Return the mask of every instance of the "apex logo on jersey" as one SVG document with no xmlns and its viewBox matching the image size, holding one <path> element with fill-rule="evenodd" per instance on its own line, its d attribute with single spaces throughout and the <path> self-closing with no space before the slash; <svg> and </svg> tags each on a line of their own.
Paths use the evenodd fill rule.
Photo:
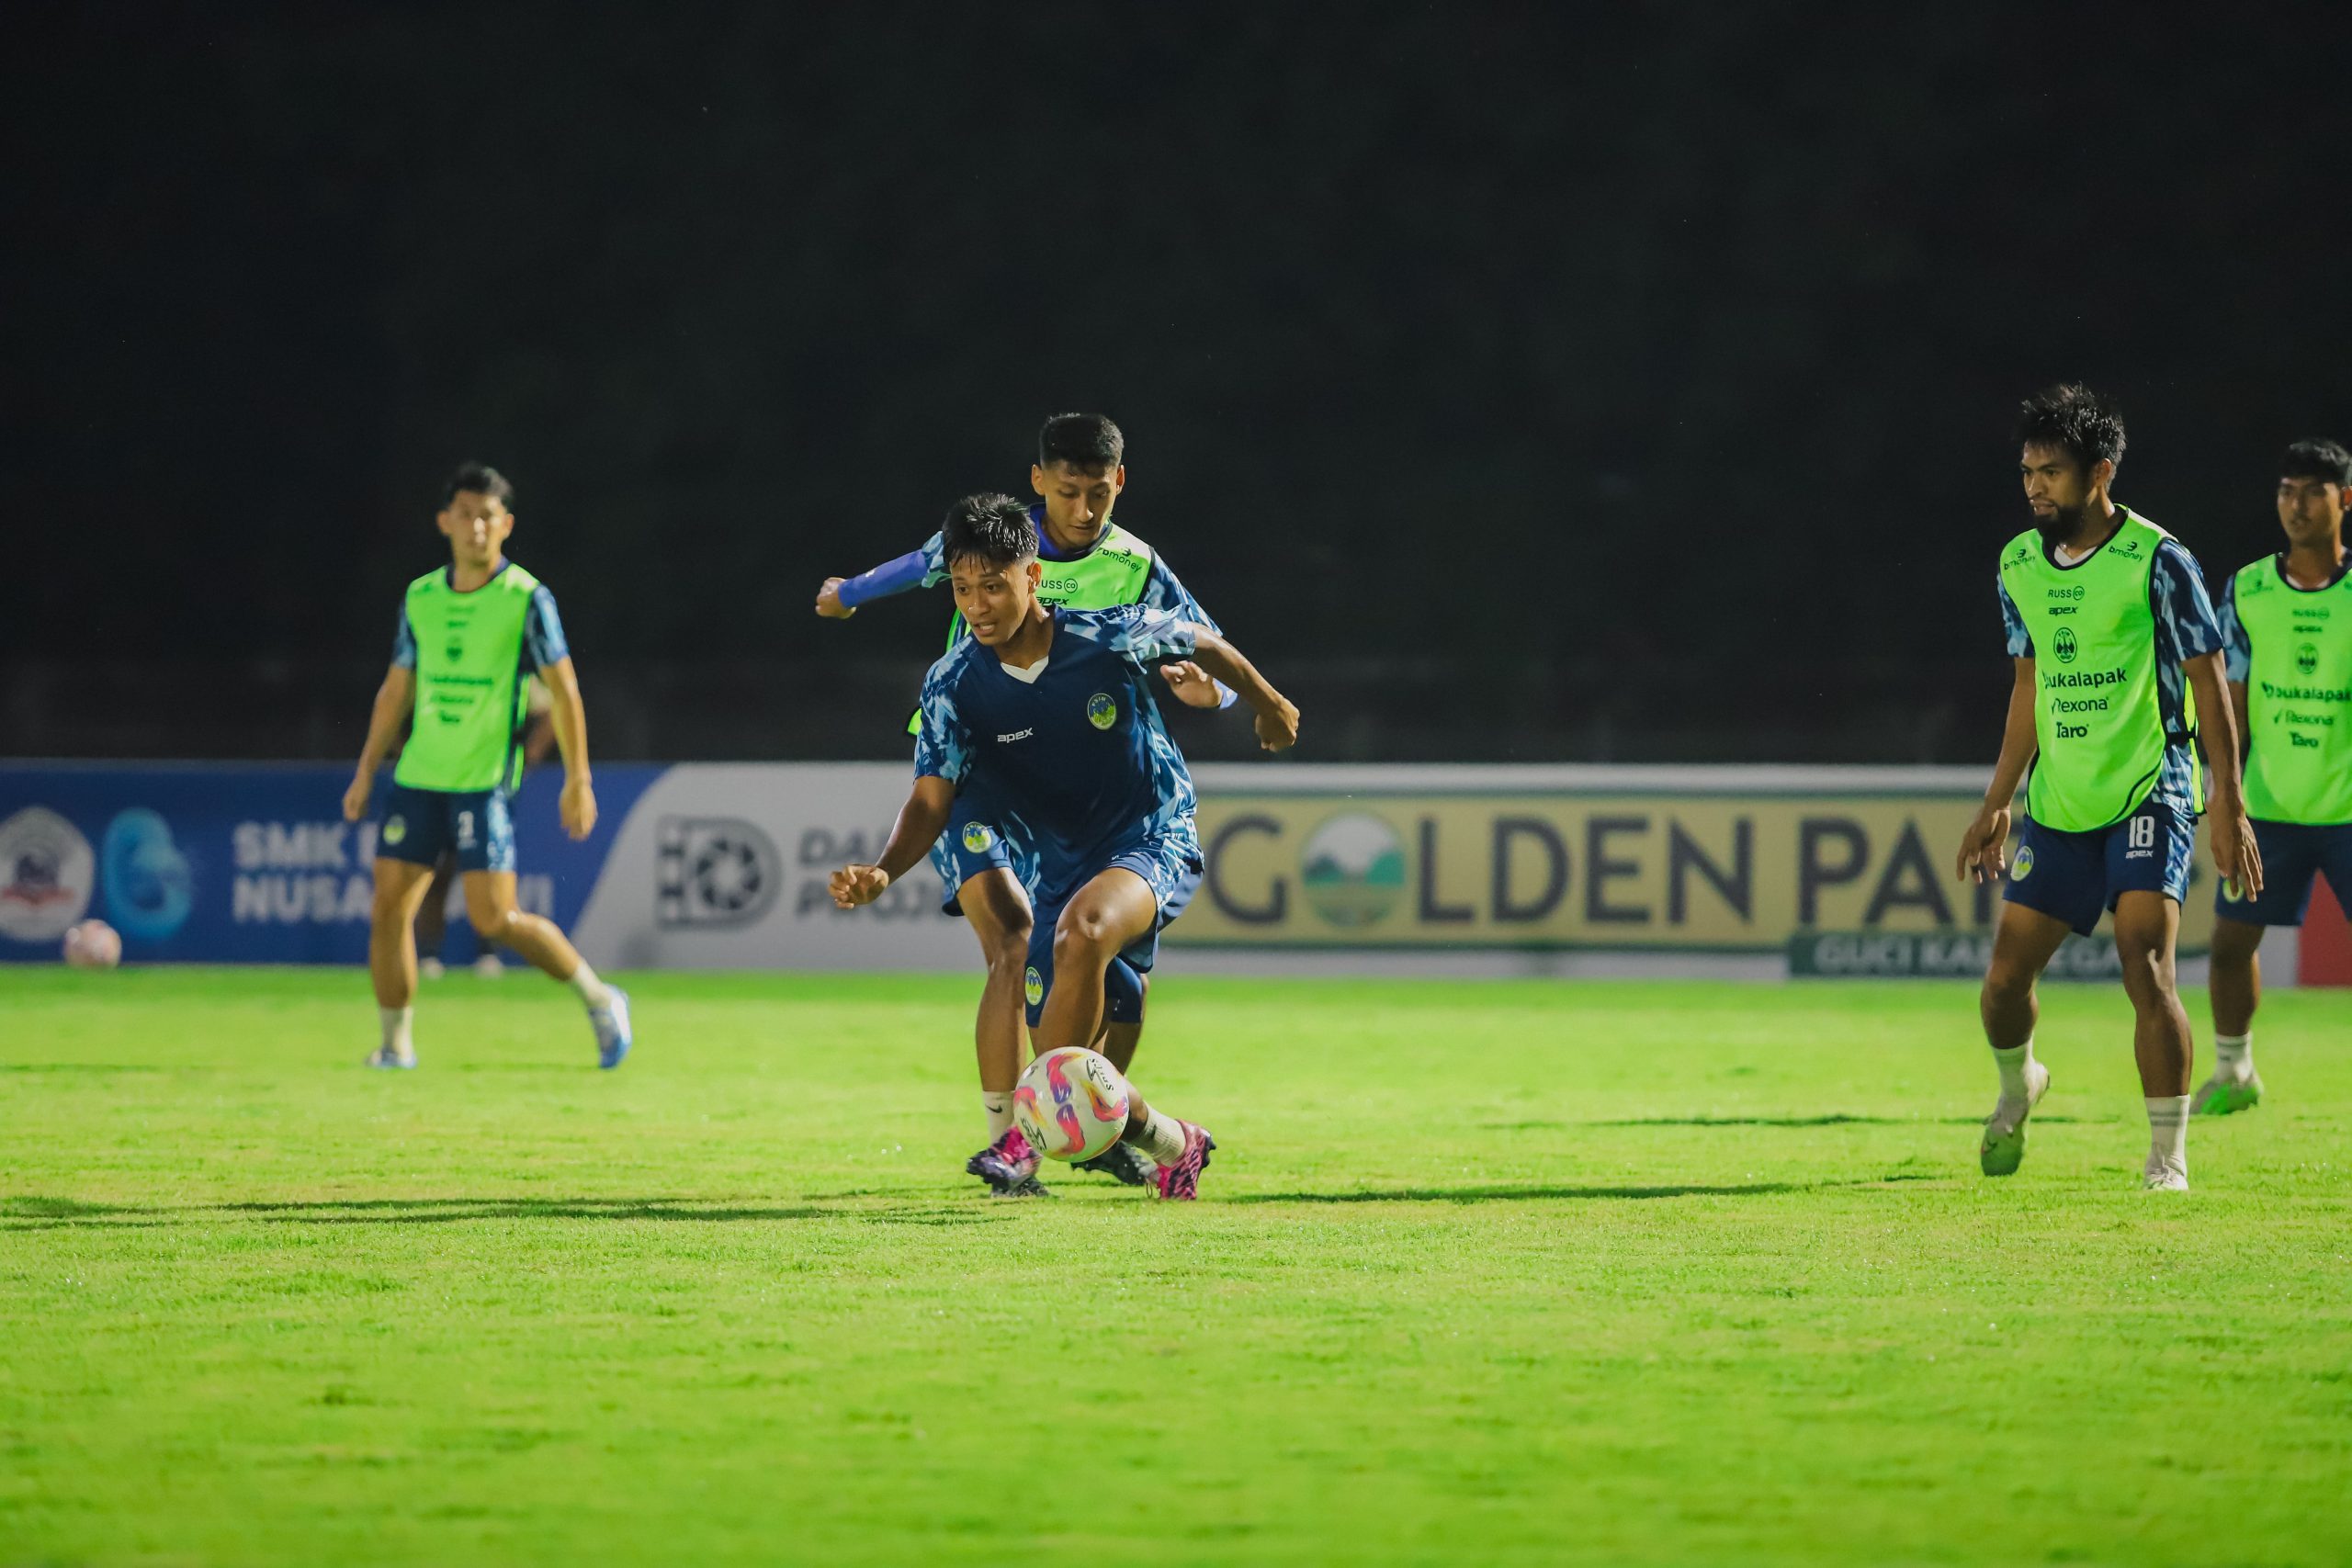
<svg viewBox="0 0 2352 1568">
<path fill-rule="evenodd" d="M 1086 714 L 1091 724 L 1099 730 L 1110 730 L 1118 720 L 1118 705 L 1108 694 L 1097 693 L 1089 697 Z"/>
<path fill-rule="evenodd" d="M 976 854 L 987 852 L 995 843 L 996 836 L 991 829 L 984 824 L 975 822 L 967 824 L 962 832 L 962 843 L 967 851 Z"/>
<path fill-rule="evenodd" d="M 1040 972 L 1034 964 L 1025 969 L 1024 983 L 1024 997 L 1029 1005 L 1037 1006 L 1042 1004 L 1046 993 Z"/>
<path fill-rule="evenodd" d="M 2022 881 L 2030 876 L 2035 863 L 2033 852 L 2030 844 L 2018 848 L 2011 872 L 2011 881 Z"/>
<path fill-rule="evenodd" d="M 2062 663 L 2072 664 L 2077 656 L 2078 649 L 2077 640 L 2070 627 L 2061 627 L 2053 637 L 2053 649 Z"/>
</svg>

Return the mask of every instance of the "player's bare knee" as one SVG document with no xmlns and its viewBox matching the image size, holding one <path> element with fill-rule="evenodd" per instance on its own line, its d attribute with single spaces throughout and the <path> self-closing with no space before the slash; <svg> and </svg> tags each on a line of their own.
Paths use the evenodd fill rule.
<svg viewBox="0 0 2352 1568">
<path fill-rule="evenodd" d="M 485 942 L 496 942 L 504 940 L 520 912 L 512 905 L 501 908 L 483 909 L 469 908 L 469 919 L 475 932 Z"/>
<path fill-rule="evenodd" d="M 1987 1012 L 2020 1005 L 2031 997 L 2037 976 L 2023 965 L 1996 960 L 1988 969 L 1980 992 L 1981 1009 Z"/>
<path fill-rule="evenodd" d="M 1067 956 L 1075 960 L 1108 953 L 1110 929 L 1108 917 L 1101 910 L 1074 906 L 1065 911 L 1057 922 L 1054 941 L 1054 949 L 1057 964 Z"/>
</svg>

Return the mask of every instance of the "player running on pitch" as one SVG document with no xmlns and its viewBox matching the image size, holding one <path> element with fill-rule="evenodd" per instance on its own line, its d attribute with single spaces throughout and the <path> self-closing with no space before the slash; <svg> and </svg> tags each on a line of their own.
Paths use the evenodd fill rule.
<svg viewBox="0 0 2352 1568">
<path fill-rule="evenodd" d="M 455 850 L 469 920 L 485 942 L 502 942 L 579 993 L 594 1027 L 601 1067 L 617 1067 L 632 1044 L 628 996 L 597 977 L 553 922 L 518 908 L 509 797 L 520 775 L 520 746 L 534 671 L 551 688 L 555 730 L 565 770 L 559 814 L 572 838 L 586 838 L 595 822 L 582 697 L 552 595 L 533 575 L 503 558 L 503 546 L 514 525 L 511 485 L 494 468 L 469 462 L 449 479 L 436 525 L 449 541 L 453 564 L 416 579 L 406 591 L 390 669 L 377 694 L 368 737 L 343 806 L 347 821 L 366 816 L 377 770 L 413 716 L 413 732 L 400 757 L 377 839 L 369 963 L 382 1024 L 382 1042 L 368 1064 L 381 1068 L 413 1068 L 413 1001 L 418 977 L 413 920 L 444 847 Z"/>
<path fill-rule="evenodd" d="M 959 611 L 973 633 L 933 665 L 922 688 L 914 786 L 876 864 L 853 864 L 832 874 L 831 891 L 843 908 L 871 902 L 922 858 L 964 799 L 982 805 L 1035 852 L 1038 918 L 1029 962 L 1043 997 L 1035 1042 L 1039 1051 L 1094 1043 L 1102 1029 L 1107 968 L 1119 960 L 1148 973 L 1159 931 L 1183 909 L 1202 872 L 1190 773 L 1158 714 L 1148 671 L 1173 660 L 1191 660 L 1251 705 L 1261 743 L 1277 750 L 1295 742 L 1298 712 L 1217 634 L 1171 611 L 1136 605 L 1091 613 L 1043 604 L 1037 538 L 1022 506 L 1007 496 L 978 496 L 959 504 L 946 521 L 942 547 Z M 1204 1130 L 1152 1109 L 1136 1094 L 1125 1140 L 1155 1162 L 1159 1197 L 1191 1200 L 1215 1143 Z"/>
<path fill-rule="evenodd" d="M 2264 1089 L 2252 1060 L 2250 1027 L 2259 998 L 2258 950 L 2266 927 L 2301 925 L 2316 874 L 2324 872 L 2339 902 L 2352 908 L 2352 579 L 2343 537 L 2346 495 L 2352 487 L 2352 454 L 2334 442 L 2313 440 L 2290 446 L 2282 463 L 2275 503 L 2290 548 L 2241 568 L 2225 588 L 2219 610 L 2231 694 L 2245 717 L 2241 732 L 2247 746 L 2245 793 L 2265 874 L 2259 892 L 2222 884 L 2217 896 L 2211 972 L 2216 1061 L 2213 1073 L 2196 1093 L 2197 1114 L 2226 1114 L 2258 1104 Z"/>
<path fill-rule="evenodd" d="M 1012 1122 L 1012 1093 L 1022 1065 L 1022 1015 L 1024 967 L 1035 924 L 1025 884 L 1034 854 L 962 801 L 930 857 L 945 890 L 944 909 L 966 916 L 983 952 L 986 979 L 976 1019 L 976 1051 L 989 1141 L 966 1167 L 1001 1193 L 1039 1194 L 1034 1156 Z M 1051 417 L 1042 429 L 1030 482 L 1041 500 L 1027 510 L 1044 568 L 1038 597 L 1048 605 L 1098 610 L 1133 604 L 1180 614 L 1192 623 L 1218 630 L 1153 547 L 1111 520 L 1125 484 L 1123 433 L 1102 415 L 1070 413 Z M 815 605 L 820 615 L 842 619 L 875 599 L 947 580 L 940 534 L 921 547 L 854 579 L 826 579 Z M 1121 962 L 1109 972 L 1104 1052 L 1123 1072 L 1129 1070 L 1141 1032 L 1148 978 Z M 1180 700 L 1196 708 L 1229 705 L 1235 698 L 1187 660 L 1165 665 L 1162 676 Z M 1154 1169 L 1130 1148 L 1116 1146 L 1081 1166 L 1136 1185 L 1153 1179 Z M 951 616 L 949 648 L 965 635 L 964 617 Z"/>
<path fill-rule="evenodd" d="M 2020 421 L 2021 476 L 2035 525 L 2004 547 L 1997 582 L 2015 673 L 2003 743 L 1992 783 L 1959 851 L 1960 875 L 2001 876 L 2014 795 L 2030 765 L 2026 816 L 1981 997 L 1981 1017 L 2000 1076 L 2000 1096 L 1981 1136 L 1980 1165 L 1986 1176 L 2011 1175 L 2023 1158 L 2026 1120 L 2047 1090 L 2051 1075 L 2033 1056 L 2037 979 L 2070 930 L 2087 935 L 2109 908 L 2124 985 L 2135 1012 L 2134 1047 L 2152 1135 L 2143 1188 L 2186 1190 L 2185 1137 L 2193 1044 L 2175 979 L 2175 947 L 2201 795 L 2193 743 L 2200 713 L 2206 725 L 2215 863 L 2252 897 L 2261 891 L 2261 862 L 2240 794 L 2233 710 L 2221 660 L 2222 638 L 2195 560 L 2172 536 L 2110 500 L 2109 491 L 2125 446 L 2122 421 L 2082 386 L 2060 386 L 2026 401 Z"/>
</svg>

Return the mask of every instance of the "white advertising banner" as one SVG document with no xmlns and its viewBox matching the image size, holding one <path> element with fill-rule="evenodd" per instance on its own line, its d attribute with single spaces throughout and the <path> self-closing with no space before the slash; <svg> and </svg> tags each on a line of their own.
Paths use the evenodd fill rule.
<svg viewBox="0 0 2352 1568">
<path fill-rule="evenodd" d="M 842 864 L 876 857 L 912 782 L 904 763 L 770 764 L 682 764 L 665 770 L 633 805 L 572 933 L 580 951 L 598 968 L 775 968 L 824 970 L 963 970 L 976 967 L 978 951 L 962 919 L 940 913 L 942 886 L 926 863 L 870 907 L 847 913 L 835 908 L 826 891 L 827 877 Z"/>
</svg>

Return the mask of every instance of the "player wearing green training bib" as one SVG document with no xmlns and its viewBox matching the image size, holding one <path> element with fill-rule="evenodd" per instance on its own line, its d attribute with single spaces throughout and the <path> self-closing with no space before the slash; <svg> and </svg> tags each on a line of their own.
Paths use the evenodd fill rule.
<svg viewBox="0 0 2352 1568">
<path fill-rule="evenodd" d="M 413 1003 L 418 974 L 413 921 L 444 852 L 456 855 L 469 919 L 484 943 L 503 942 L 546 973 L 573 987 L 588 1010 L 603 1067 L 616 1067 L 633 1043 L 627 995 L 599 980 L 553 922 L 518 908 L 509 797 L 524 764 L 520 744 L 534 680 L 546 682 L 566 777 L 559 806 L 564 828 L 575 839 L 586 837 L 595 823 L 581 693 L 551 593 L 531 574 L 504 558 L 502 547 L 514 525 L 509 481 L 486 465 L 466 464 L 449 480 L 436 526 L 448 540 L 452 563 L 409 584 L 399 620 L 392 663 L 376 698 L 368 737 L 343 806 L 346 820 L 360 821 L 368 812 L 378 770 L 404 727 L 409 728 L 378 829 L 369 964 L 384 1032 L 370 1066 L 413 1068 Z"/>
<path fill-rule="evenodd" d="M 1001 1194 L 1040 1194 L 1035 1177 L 1007 1178 L 1025 1167 L 1018 1157 L 999 1157 L 999 1145 L 1012 1135 L 1011 1098 L 1022 1060 L 1025 976 L 1033 922 L 1028 866 L 1033 852 L 1011 833 L 996 805 L 978 791 L 960 795 L 930 861 L 945 891 L 945 908 L 967 917 L 983 951 L 988 973 L 976 1022 L 976 1051 L 990 1143 L 967 1165 Z M 1123 433 L 1100 414 L 1063 414 L 1046 422 L 1030 480 L 1040 502 L 1028 511 L 1039 545 L 1040 600 L 1050 607 L 1101 611 L 1135 604 L 1180 614 L 1187 621 L 1217 629 L 1153 547 L 1113 521 L 1111 513 L 1126 483 Z M 923 547 L 853 579 L 827 578 L 816 600 L 819 615 L 844 619 L 874 599 L 947 581 L 942 534 L 934 534 Z M 1106 1032 L 1100 1047 L 1123 1071 L 1127 1070 L 1140 1039 L 1147 980 L 1120 962 L 1106 976 Z M 1162 678 L 1180 701 L 1195 707 L 1227 706 L 1234 699 L 1189 660 L 1162 666 Z M 1155 1174 L 1132 1166 L 1124 1148 L 1086 1166 L 1138 1184 Z M 960 616 L 950 617 L 949 649 L 967 635 Z"/>
<path fill-rule="evenodd" d="M 2251 1055 L 2250 1026 L 2259 1000 L 2259 947 L 2266 927 L 2301 925 L 2316 875 L 2324 874 L 2340 903 L 2352 908 L 2352 572 L 2343 538 L 2346 496 L 2352 484 L 2352 454 L 2335 442 L 2308 440 L 2289 446 L 2280 468 L 2275 507 L 2290 547 L 2244 567 L 2228 581 L 2219 609 L 2230 689 L 2245 716 L 2245 794 L 2267 879 L 2257 891 L 2223 885 L 2217 892 L 2211 981 L 2216 1045 L 2215 1068 L 2192 1102 L 2198 1114 L 2226 1114 L 2256 1104 L 2264 1092 Z"/>
<path fill-rule="evenodd" d="M 2033 1055 L 2038 978 L 2070 931 L 2087 935 L 2109 910 L 2125 987 L 2135 1011 L 2134 1049 L 2152 1134 L 2143 1188 L 2185 1191 L 2191 1039 L 2175 981 L 2175 952 L 2180 909 L 2187 895 L 2195 820 L 2210 786 L 2216 863 L 2256 892 L 2262 865 L 2240 795 L 2233 705 L 2221 663 L 2222 637 L 2194 559 L 2177 539 L 2109 497 L 2125 442 L 2121 420 L 2085 388 L 2064 385 L 2027 401 L 2020 419 L 2021 472 L 2034 525 L 2003 548 L 1997 585 L 2015 671 L 2003 746 L 1986 797 L 1962 840 L 1960 875 L 2009 879 L 1979 1010 L 2000 1077 L 2000 1095 L 1980 1139 L 1980 1167 L 1987 1176 L 2012 1175 L 2022 1159 L 2027 1119 L 2047 1090 L 2051 1075 Z M 2023 782 L 2027 805 L 2013 863 L 2006 858 L 2013 800 Z M 2200 778 L 2195 751 L 2202 723 L 2211 780 Z"/>
</svg>

